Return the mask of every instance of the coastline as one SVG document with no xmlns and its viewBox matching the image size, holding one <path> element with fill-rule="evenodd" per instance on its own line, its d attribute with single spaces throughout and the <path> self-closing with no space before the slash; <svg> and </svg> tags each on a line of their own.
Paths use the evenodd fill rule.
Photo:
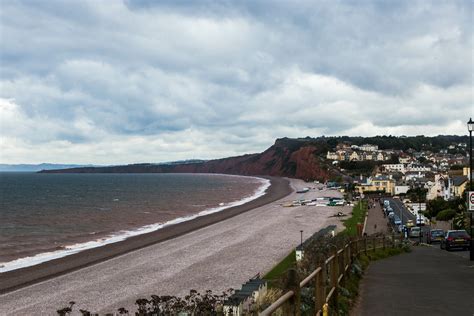
<svg viewBox="0 0 474 316">
<path fill-rule="evenodd" d="M 244 196 L 239 199 L 204 209 L 196 213 L 185 215 L 171 219 L 167 221 L 148 224 L 138 227 L 126 230 L 120 230 L 101 237 L 100 238 L 69 245 L 60 250 L 39 253 L 28 257 L 18 258 L 8 262 L 0 262 L 0 274 L 11 271 L 36 265 L 49 261 L 61 258 L 94 248 L 102 247 L 108 244 L 120 242 L 133 237 L 157 231 L 166 227 L 191 220 L 214 213 L 224 211 L 230 208 L 248 203 L 265 195 L 267 190 L 271 184 L 271 180 L 260 177 L 235 175 L 215 174 L 229 177 L 252 178 L 262 183 L 252 195 Z M 209 176 L 209 174 L 200 174 L 202 175 Z"/>
<path fill-rule="evenodd" d="M 240 214 L 278 200 L 288 195 L 292 192 L 289 181 L 283 178 L 269 177 L 260 177 L 270 180 L 270 186 L 265 194 L 244 204 L 230 207 L 223 210 L 200 216 L 193 219 L 167 226 L 155 231 L 130 237 L 124 240 L 85 250 L 59 258 L 43 262 L 35 265 L 0 273 L 0 294 L 7 293 L 29 285 L 43 281 L 81 269 L 142 248 L 174 238 L 230 218 Z"/>
</svg>

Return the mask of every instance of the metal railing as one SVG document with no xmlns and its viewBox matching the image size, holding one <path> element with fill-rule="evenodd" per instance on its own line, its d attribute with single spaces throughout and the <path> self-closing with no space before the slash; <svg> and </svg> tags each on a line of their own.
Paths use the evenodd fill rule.
<svg viewBox="0 0 474 316">
<path fill-rule="evenodd" d="M 284 315 L 300 315 L 301 289 L 313 282 L 314 292 L 314 314 L 318 315 L 322 315 L 324 305 L 332 301 L 337 304 L 338 286 L 344 283 L 347 272 L 355 258 L 362 253 L 366 254 L 377 249 L 384 249 L 388 247 L 394 247 L 401 242 L 399 237 L 393 234 L 389 237 L 385 236 L 359 238 L 351 241 L 346 244 L 340 249 L 337 250 L 318 267 L 300 282 L 298 282 L 298 277 L 295 269 L 288 270 L 288 277 L 287 288 L 284 294 L 258 315 L 265 316 L 270 315 L 282 307 Z"/>
</svg>

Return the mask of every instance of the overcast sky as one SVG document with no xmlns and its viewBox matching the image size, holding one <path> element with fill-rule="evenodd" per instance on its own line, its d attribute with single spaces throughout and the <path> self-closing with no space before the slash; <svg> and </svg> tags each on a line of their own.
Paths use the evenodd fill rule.
<svg viewBox="0 0 474 316">
<path fill-rule="evenodd" d="M 216 158 L 262 151 L 271 145 L 276 138 L 330 135 L 410 135 L 467 134 L 466 121 L 474 115 L 473 94 L 473 1 L 391 1 L 131 1 L 0 1 L 1 80 L 0 85 L 0 163 L 37 163 L 41 162 L 110 164 Z"/>
</svg>

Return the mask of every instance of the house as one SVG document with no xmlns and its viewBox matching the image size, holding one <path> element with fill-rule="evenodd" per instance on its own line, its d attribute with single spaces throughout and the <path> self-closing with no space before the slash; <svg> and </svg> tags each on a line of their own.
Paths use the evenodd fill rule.
<svg viewBox="0 0 474 316">
<path fill-rule="evenodd" d="M 401 164 L 383 164 L 382 167 L 388 172 L 394 172 L 394 171 L 398 172 L 405 173 L 405 165 L 400 163 Z"/>
<path fill-rule="evenodd" d="M 363 151 L 374 152 L 378 150 L 378 145 L 366 144 L 359 146 L 359 149 Z"/>
<path fill-rule="evenodd" d="M 426 172 L 431 171 L 431 167 L 419 164 L 415 164 L 414 163 L 407 165 L 406 170 L 406 171 L 411 172 Z"/>
<path fill-rule="evenodd" d="M 469 179 L 471 179 L 472 175 L 472 172 L 470 177 L 469 173 L 470 169 L 469 167 L 463 167 L 463 176 L 465 176 Z"/>
<path fill-rule="evenodd" d="M 440 174 L 435 174 L 434 181 L 429 181 L 425 184 L 425 188 L 428 189 L 427 194 L 426 196 L 427 200 L 433 200 L 439 197 L 445 198 L 446 194 L 445 192 L 446 188 L 445 183 L 445 176 L 444 176 Z"/>
<path fill-rule="evenodd" d="M 338 160 L 338 156 L 339 157 L 336 152 L 332 152 L 328 151 L 327 154 L 326 158 L 329 160 Z"/>
<path fill-rule="evenodd" d="M 412 160 L 412 158 L 408 156 L 400 156 L 399 159 L 399 163 L 402 164 L 407 164 L 411 162 Z"/>
<path fill-rule="evenodd" d="M 453 196 L 458 197 L 462 197 L 462 195 L 464 192 L 468 183 L 468 178 L 465 176 L 453 176 L 452 179 L 452 183 L 451 192 Z"/>
<path fill-rule="evenodd" d="M 425 173 L 419 172 L 406 172 L 405 175 L 404 180 L 407 181 L 415 181 L 413 180 L 421 179 L 425 177 Z"/>
<path fill-rule="evenodd" d="M 406 194 L 410 188 L 410 186 L 408 185 L 395 185 L 394 191 L 394 195 Z"/>
<path fill-rule="evenodd" d="M 361 194 L 372 191 L 382 191 L 394 195 L 395 191 L 395 181 L 391 177 L 384 175 L 376 175 L 378 176 L 366 178 L 365 182 L 361 182 L 358 184 L 356 184 L 356 190 Z"/>
<path fill-rule="evenodd" d="M 376 160 L 378 161 L 382 161 L 386 160 L 385 157 L 385 156 L 382 152 L 378 152 L 376 156 Z"/>
<path fill-rule="evenodd" d="M 374 160 L 374 158 L 375 158 L 373 153 L 371 152 L 362 152 L 361 156 L 362 158 L 362 160 Z"/>
<path fill-rule="evenodd" d="M 238 316 L 250 313 L 253 305 L 260 297 L 264 296 L 267 290 L 267 281 L 260 279 L 259 275 L 257 275 L 256 278 L 250 279 L 247 283 L 243 284 L 241 289 L 234 292 L 224 303 L 223 309 L 224 315 L 229 316 Z"/>
<path fill-rule="evenodd" d="M 353 151 L 350 155 L 349 160 L 352 161 L 360 161 L 361 159 L 361 158 L 357 152 L 355 151 Z"/>
</svg>

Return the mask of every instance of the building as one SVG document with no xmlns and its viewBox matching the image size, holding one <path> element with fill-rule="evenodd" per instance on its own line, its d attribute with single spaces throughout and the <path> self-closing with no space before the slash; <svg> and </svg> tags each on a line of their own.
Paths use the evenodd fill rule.
<svg viewBox="0 0 474 316">
<path fill-rule="evenodd" d="M 339 160 L 339 156 L 336 152 L 332 152 L 328 151 L 326 158 L 329 160 Z"/>
<path fill-rule="evenodd" d="M 469 170 L 470 172 L 470 167 L 463 167 L 463 176 L 465 176 L 469 179 L 471 179 L 472 175 L 472 172 L 471 175 L 468 174 L 470 174 Z"/>
<path fill-rule="evenodd" d="M 374 152 L 378 150 L 378 145 L 366 144 L 359 146 L 359 149 L 363 151 Z"/>
<path fill-rule="evenodd" d="M 452 179 L 452 183 L 451 190 L 452 196 L 457 197 L 462 197 L 462 195 L 464 192 L 468 183 L 468 178 L 465 176 L 453 176 Z"/>
<path fill-rule="evenodd" d="M 420 179 L 425 178 L 425 173 L 419 172 L 406 172 L 404 178 L 405 181 L 414 181 Z"/>
<path fill-rule="evenodd" d="M 360 161 L 361 159 L 361 158 L 357 152 L 355 151 L 353 151 L 350 155 L 350 156 L 349 160 L 352 161 Z"/>
<path fill-rule="evenodd" d="M 394 195 L 406 194 L 410 188 L 410 186 L 408 185 L 395 185 L 394 191 Z"/>
<path fill-rule="evenodd" d="M 400 156 L 399 159 L 399 163 L 402 164 L 407 164 L 411 162 L 412 160 L 412 158 L 408 156 Z"/>
<path fill-rule="evenodd" d="M 407 172 L 427 172 L 431 171 L 432 168 L 431 167 L 419 164 L 410 164 L 405 168 Z"/>
<path fill-rule="evenodd" d="M 224 303 L 224 315 L 233 316 L 237 316 L 251 314 L 252 307 L 257 300 L 261 297 L 264 296 L 267 290 L 267 281 L 260 279 L 259 275 L 255 278 L 251 279 L 243 285 L 241 289 L 234 292 Z"/>
<path fill-rule="evenodd" d="M 377 175 L 377 176 L 364 179 L 364 182 L 361 181 L 359 184 L 356 184 L 356 190 L 361 194 L 368 192 L 378 191 L 382 191 L 389 194 L 394 195 L 395 193 L 395 181 L 391 177 L 384 175 Z"/>
<path fill-rule="evenodd" d="M 427 200 L 432 200 L 442 196 L 443 200 L 446 196 L 446 181 L 445 176 L 438 174 L 436 174 L 434 180 L 435 181 L 429 181 L 425 184 L 425 188 L 428 190 L 426 196 Z"/>
<path fill-rule="evenodd" d="M 405 173 L 405 165 L 400 163 L 401 164 L 383 164 L 382 167 L 388 172 L 398 172 Z"/>
</svg>

